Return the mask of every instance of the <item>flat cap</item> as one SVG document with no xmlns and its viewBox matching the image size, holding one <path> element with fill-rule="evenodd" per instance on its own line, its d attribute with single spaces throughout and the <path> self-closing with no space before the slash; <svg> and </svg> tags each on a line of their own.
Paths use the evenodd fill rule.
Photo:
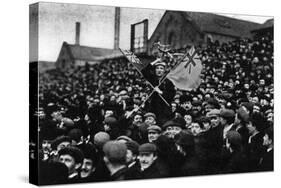
<svg viewBox="0 0 281 188">
<path fill-rule="evenodd" d="M 145 118 L 150 117 L 154 117 L 152 118 L 156 119 L 156 115 L 154 113 L 150 112 L 146 113 L 144 116 Z"/>
<path fill-rule="evenodd" d="M 233 110 L 227 109 L 222 109 L 220 112 L 220 116 L 224 118 L 231 118 L 235 117 L 235 112 Z"/>
<path fill-rule="evenodd" d="M 117 137 L 116 141 L 117 140 L 118 141 L 123 140 L 127 142 L 127 141 L 131 141 L 132 139 L 127 136 L 124 135 Z"/>
<path fill-rule="evenodd" d="M 160 133 L 162 130 L 159 126 L 155 125 L 151 125 L 153 126 L 150 126 L 147 128 L 148 132 L 156 132 Z"/>
<path fill-rule="evenodd" d="M 139 148 L 139 153 L 152 153 L 156 152 L 157 148 L 155 144 L 149 143 L 144 143 L 146 144 L 142 144 Z"/>
<path fill-rule="evenodd" d="M 164 130 L 168 127 L 174 126 L 179 127 L 183 129 L 185 128 L 184 125 L 173 120 L 171 120 L 167 121 L 165 124 L 164 122 L 163 128 Z"/>
<path fill-rule="evenodd" d="M 199 100 L 196 100 L 192 102 L 192 105 L 195 106 L 201 106 L 202 104 L 203 103 Z"/>
<path fill-rule="evenodd" d="M 108 116 L 110 117 L 106 117 L 104 120 L 105 123 L 109 125 L 113 125 L 117 123 L 117 119 L 114 117 Z"/>
<path fill-rule="evenodd" d="M 208 118 L 216 116 L 219 116 L 220 114 L 220 110 L 216 109 L 214 109 L 212 110 L 205 115 L 208 117 Z"/>
</svg>

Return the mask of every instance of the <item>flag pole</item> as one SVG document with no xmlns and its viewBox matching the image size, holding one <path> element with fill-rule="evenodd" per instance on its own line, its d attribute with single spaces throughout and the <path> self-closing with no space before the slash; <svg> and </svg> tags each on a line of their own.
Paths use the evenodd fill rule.
<svg viewBox="0 0 281 188">
<path fill-rule="evenodd" d="M 155 92 L 155 88 L 150 82 L 146 80 L 146 81 L 150 86 L 151 88 L 152 86 L 153 90 L 151 94 L 150 93 L 149 97 Z M 166 103 L 166 105 L 170 106 L 170 104 L 165 100 L 161 94 L 157 93 L 162 100 Z M 145 78 L 143 75 L 135 65 L 129 61 L 135 68 L 141 76 Z M 119 48 L 123 55 L 128 59 L 121 49 Z M 148 99 L 148 98 L 144 101 L 146 102 Z"/>
</svg>

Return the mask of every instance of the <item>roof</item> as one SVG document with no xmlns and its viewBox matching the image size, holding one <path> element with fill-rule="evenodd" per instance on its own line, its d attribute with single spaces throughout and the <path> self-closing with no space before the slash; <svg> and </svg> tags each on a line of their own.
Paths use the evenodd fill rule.
<svg viewBox="0 0 281 188">
<path fill-rule="evenodd" d="M 274 19 L 273 18 L 271 19 L 266 20 L 266 21 L 261 25 L 257 28 L 252 31 L 257 31 L 270 28 L 273 28 L 274 24 Z"/>
<path fill-rule="evenodd" d="M 119 51 L 121 50 L 103 48 L 93 47 L 77 45 L 69 44 L 65 42 L 64 44 L 68 46 L 71 53 L 74 59 L 90 61 L 97 61 L 106 59 L 111 58 L 121 57 L 122 55 L 123 54 Z"/>
<path fill-rule="evenodd" d="M 162 21 L 163 19 L 170 14 L 180 14 L 187 22 L 191 22 L 198 31 L 204 33 L 211 33 L 229 36 L 234 37 L 249 37 L 251 36 L 250 31 L 260 27 L 261 24 L 256 23 L 224 16 L 211 13 L 194 12 L 174 11 L 166 11 L 159 23 L 157 27 L 163 22 Z M 154 32 L 151 37 L 154 36 L 155 32 L 157 32 L 157 28 L 156 28 Z"/>
<path fill-rule="evenodd" d="M 180 12 L 187 21 L 191 21 L 195 23 L 200 29 L 201 31 L 205 32 L 214 33 L 232 36 L 237 37 L 249 37 L 250 35 L 250 31 L 259 27 L 261 24 L 256 23 L 248 21 L 241 20 L 224 16 L 211 13 L 191 12 Z"/>
</svg>

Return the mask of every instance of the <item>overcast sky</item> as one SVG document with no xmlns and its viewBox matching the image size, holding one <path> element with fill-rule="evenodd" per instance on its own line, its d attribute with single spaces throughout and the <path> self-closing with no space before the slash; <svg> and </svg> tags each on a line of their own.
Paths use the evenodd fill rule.
<svg viewBox="0 0 281 188">
<path fill-rule="evenodd" d="M 46 3 L 40 3 L 39 10 L 39 61 L 56 61 L 63 41 L 73 44 L 75 43 L 75 22 L 81 22 L 80 40 L 80 44 L 94 47 L 113 48 L 114 32 L 114 14 L 115 10 L 114 7 L 99 6 L 95 6 L 72 4 Z M 120 25 L 120 47 L 123 48 L 128 49 L 130 44 L 130 25 L 134 23 L 139 22 L 145 19 L 149 19 L 149 38 L 159 22 L 165 11 L 164 10 L 129 8 L 121 8 Z M 271 17 L 260 16 L 228 15 L 235 18 L 253 21 L 258 23 L 262 23 Z M 31 56 L 31 61 L 34 60 Z"/>
</svg>

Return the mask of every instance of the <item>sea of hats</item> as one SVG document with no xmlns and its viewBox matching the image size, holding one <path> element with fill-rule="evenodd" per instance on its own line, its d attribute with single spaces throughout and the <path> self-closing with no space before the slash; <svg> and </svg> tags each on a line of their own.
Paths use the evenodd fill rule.
<svg viewBox="0 0 281 188">
<path fill-rule="evenodd" d="M 99 64 L 76 67 L 66 71 L 50 70 L 40 75 L 39 92 L 39 127 L 38 131 L 39 135 L 39 156 L 33 153 L 35 140 L 31 141 L 31 155 L 33 159 L 38 159 L 40 171 L 39 176 L 41 184 L 71 183 L 171 177 L 208 174 L 231 173 L 273 170 L 273 95 L 274 91 L 273 82 L 273 36 L 269 34 L 251 39 L 241 39 L 226 43 L 211 42 L 205 47 L 196 46 L 203 64 L 202 80 L 199 87 L 191 91 L 185 91 L 177 90 L 170 107 L 173 117 L 162 124 L 155 114 L 145 108 L 138 108 L 149 94 L 151 90 L 139 73 L 125 59 L 107 60 Z"/>
</svg>

